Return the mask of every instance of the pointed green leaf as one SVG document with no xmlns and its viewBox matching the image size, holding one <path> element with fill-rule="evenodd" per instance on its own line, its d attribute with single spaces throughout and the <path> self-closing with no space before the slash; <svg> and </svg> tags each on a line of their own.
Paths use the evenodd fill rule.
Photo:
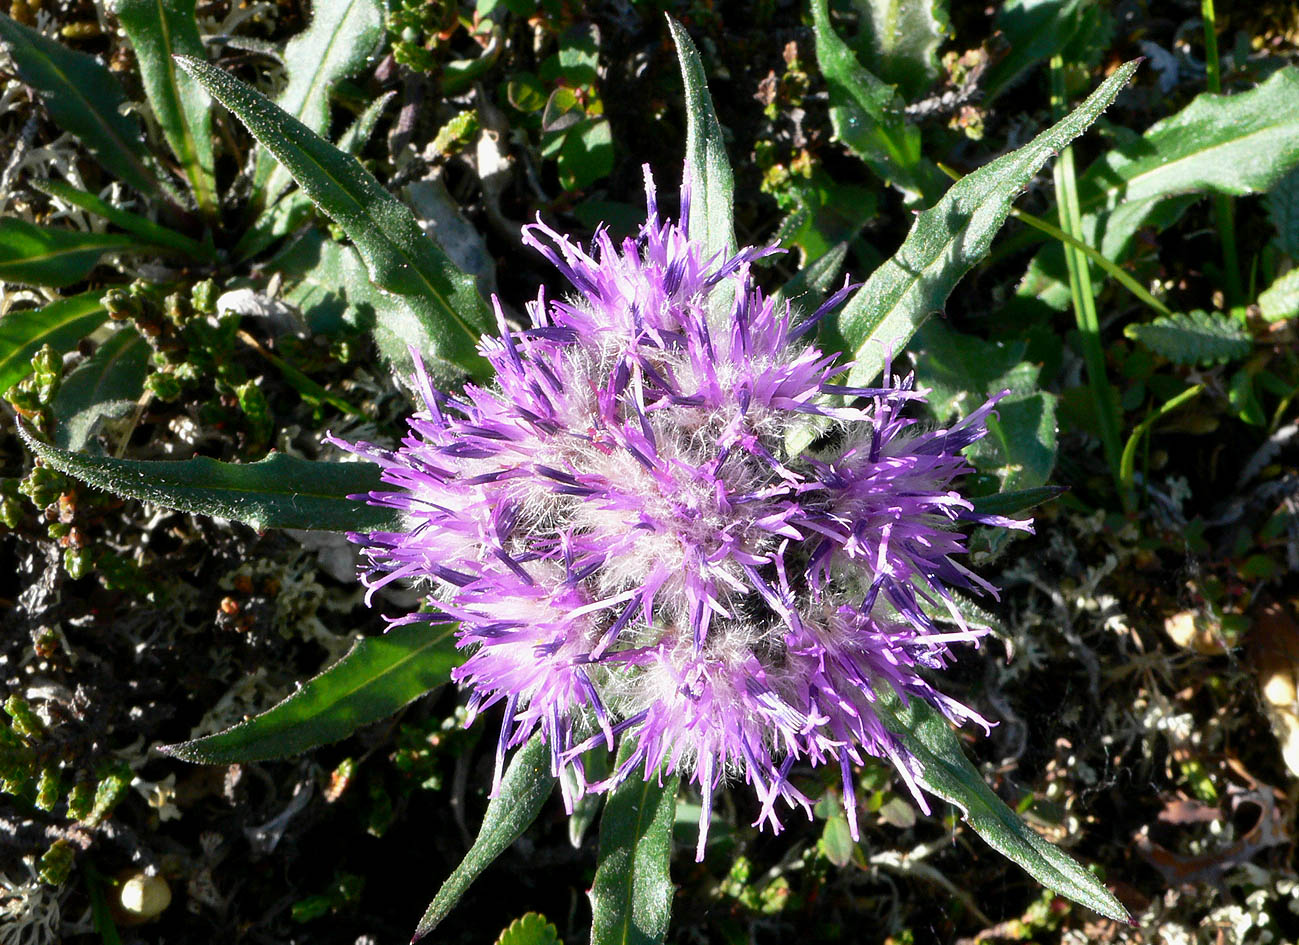
<svg viewBox="0 0 1299 945">
<path fill-rule="evenodd" d="M 1265 202 L 1269 216 L 1277 232 L 1274 238 L 1275 246 L 1292 258 L 1299 258 L 1299 167 L 1296 167 L 1275 183 L 1268 192 Z"/>
<path fill-rule="evenodd" d="M 1209 192 L 1238 195 L 1264 192 L 1279 184 L 1286 173 L 1299 165 L 1299 110 L 1293 106 L 1299 99 L 1299 68 L 1291 66 L 1279 70 L 1255 89 L 1232 95 L 1201 94 L 1180 112 L 1153 125 L 1141 138 L 1112 150 L 1091 165 L 1076 183 L 1084 239 L 1110 260 L 1119 261 L 1128 253 L 1134 235 L 1143 225 L 1161 229 L 1176 221 L 1190 201 L 1181 195 Z M 1035 296 L 1062 310 L 1071 299 L 1063 256 L 1058 243 L 1042 249 L 1031 263 L 1017 294 Z"/>
<path fill-rule="evenodd" d="M 1055 395 L 1041 391 L 1009 395 L 1001 400 L 987 422 L 988 435 L 971 447 L 971 459 L 979 469 L 997 473 L 1003 492 L 1035 488 L 1046 482 L 1054 468 L 1057 452 L 1057 438 L 1058 430 Z"/>
<path fill-rule="evenodd" d="M 921 129 L 906 122 L 903 103 L 896 89 L 861 66 L 853 52 L 835 32 L 829 19 L 828 0 L 812 0 L 817 61 L 829 87 L 832 123 L 836 136 L 880 177 L 901 189 L 910 201 L 935 193 L 940 181 L 939 172 L 921 155 Z"/>
<path fill-rule="evenodd" d="M 50 408 L 56 420 L 54 439 L 59 447 L 74 451 L 82 449 L 93 436 L 102 420 L 124 416 L 133 409 L 141 396 L 148 369 L 150 350 L 147 344 L 134 328 L 124 327 L 119 329 L 95 351 L 93 355 L 64 379 Z"/>
<path fill-rule="evenodd" d="M 283 197 L 262 213 L 240 238 L 231 255 L 237 260 L 245 260 L 257 255 L 276 241 L 300 228 L 310 216 L 314 204 L 301 190 L 296 190 Z M 339 138 L 337 147 L 348 154 L 357 156 L 368 142 L 381 115 L 396 93 L 388 92 L 371 102 Z"/>
<path fill-rule="evenodd" d="M 52 119 L 59 127 L 76 135 L 104 167 L 143 194 L 157 194 L 159 190 L 157 179 L 148 167 L 139 124 L 121 113 L 125 98 L 116 77 L 91 56 L 71 50 L 0 14 L 0 38 L 6 45 L 23 80 L 38 90 Z"/>
<path fill-rule="evenodd" d="M 106 321 L 109 314 L 100 301 L 100 292 L 90 292 L 49 303 L 40 309 L 12 311 L 0 317 L 0 395 L 31 372 L 30 358 L 47 343 L 60 352 L 69 350 Z"/>
<path fill-rule="evenodd" d="M 1064 50 L 1083 24 L 1088 5 L 1087 0 L 1006 0 L 994 21 L 1009 46 L 1009 52 L 989 68 L 981 84 L 985 101 L 990 101 L 1015 84 L 1030 69 Z"/>
<path fill-rule="evenodd" d="M 271 709 L 220 733 L 160 748 L 164 753 L 199 764 L 236 764 L 290 757 L 345 738 L 361 727 L 389 717 L 410 702 L 449 680 L 451 670 L 462 661 L 449 632 L 422 622 L 395 627 L 381 636 L 358 638 L 347 654 Z"/>
<path fill-rule="evenodd" d="M 160 225 L 142 216 L 115 207 L 95 194 L 72 186 L 65 182 L 52 179 L 34 179 L 29 182 L 34 188 L 103 218 L 134 235 L 151 246 L 171 249 L 197 259 L 210 262 L 215 261 L 215 255 L 211 247 L 189 237 Z"/>
<path fill-rule="evenodd" d="M 1210 364 L 1246 357 L 1253 348 L 1252 336 L 1226 315 L 1196 310 L 1186 313 L 1175 313 L 1169 316 L 1161 316 L 1148 323 L 1127 325 L 1124 334 L 1150 350 L 1177 364 Z"/>
<path fill-rule="evenodd" d="M 669 872 L 678 777 L 642 780 L 636 771 L 610 794 L 601 818 L 598 863 L 590 895 L 593 914 L 592 945 L 657 945 L 664 941 L 669 925 L 673 893 Z M 617 765 L 621 765 L 636 747 L 633 739 L 625 739 L 620 745 Z"/>
<path fill-rule="evenodd" d="M 74 453 L 36 440 L 22 427 L 18 428 L 29 449 L 50 466 L 100 489 L 179 511 L 208 515 L 242 522 L 258 529 L 285 528 L 343 531 L 365 531 L 401 528 L 401 517 L 396 511 L 371 506 L 347 496 L 381 488 L 379 467 L 369 463 L 311 461 L 279 453 L 252 464 L 225 463 L 204 457 L 181 461 L 139 461 Z"/>
<path fill-rule="evenodd" d="M 552 790 L 555 780 L 550 771 L 550 751 L 539 733 L 516 752 L 506 769 L 498 792 L 490 801 L 477 837 L 465 857 L 444 883 L 420 920 L 412 942 L 431 932 L 447 915 L 478 876 L 532 824 Z"/>
<path fill-rule="evenodd" d="M 1055 498 L 1067 491 L 1065 486 L 1039 486 L 1026 489 L 1001 492 L 994 495 L 978 497 L 971 500 L 975 512 L 980 514 L 1009 516 L 1030 509 Z"/>
<path fill-rule="evenodd" d="M 1259 312 L 1266 321 L 1278 321 L 1299 315 L 1299 269 L 1293 269 L 1275 280 L 1267 289 L 1260 293 L 1258 300 Z"/>
<path fill-rule="evenodd" d="M 922 698 L 911 698 L 906 705 L 886 683 L 876 687 L 875 710 L 884 726 L 898 738 L 907 752 L 919 762 L 923 772 L 917 780 L 928 791 L 961 809 L 967 822 L 990 846 L 1017 864 L 1046 887 L 1105 916 L 1125 923 L 1130 917 L 1118 900 L 1088 871 L 1067 854 L 1041 837 L 995 795 L 963 754 L 960 744 L 947 721 Z"/>
<path fill-rule="evenodd" d="M 848 302 L 839 319 L 843 335 L 855 353 L 856 363 L 850 374 L 849 384 L 870 384 L 880 372 L 886 357 L 899 351 L 923 321 L 942 305 L 962 276 L 983 257 L 1008 216 L 1014 199 L 1052 155 L 1085 130 L 1118 94 L 1138 66 L 1133 61 L 1121 67 L 1067 117 L 1033 139 L 1029 144 L 993 161 L 954 183 L 935 206 L 919 214 L 900 250 L 871 276 L 863 288 Z"/>
<path fill-rule="evenodd" d="M 423 233 L 410 210 L 389 194 L 357 160 L 332 146 L 255 91 L 214 66 L 194 59 L 182 58 L 179 62 L 246 125 L 255 137 L 284 164 L 310 199 L 341 226 L 356 246 L 376 287 L 400 297 L 423 338 L 422 354 L 455 366 L 481 379 L 489 375 L 487 363 L 475 349 L 480 335 L 491 330 L 492 318 L 472 278 L 458 269 L 441 249 Z"/>
<path fill-rule="evenodd" d="M 329 95 L 338 81 L 357 72 L 372 54 L 383 34 L 383 8 L 374 0 L 315 0 L 311 6 L 312 18 L 308 27 L 288 42 L 283 53 L 288 77 L 287 85 L 276 99 L 276 105 L 322 138 L 329 130 Z M 291 181 L 289 173 L 268 153 L 259 150 L 254 171 L 254 191 L 263 205 L 271 204 Z"/>
<path fill-rule="evenodd" d="M 897 85 L 906 97 L 915 98 L 927 92 L 938 75 L 937 49 L 951 30 L 946 0 L 855 0 L 854 7 L 858 10 L 870 52 L 866 65 L 885 81 Z"/>
<path fill-rule="evenodd" d="M 734 180 L 726 151 L 724 138 L 708 89 L 705 71 L 697 50 L 684 28 L 669 16 L 668 22 L 676 47 L 684 84 L 687 119 L 687 134 L 684 182 L 690 189 L 689 229 L 692 239 L 702 244 L 705 258 L 717 254 L 728 256 L 736 251 L 733 208 Z"/>
<path fill-rule="evenodd" d="M 174 54 L 201 57 L 205 55 L 196 20 L 196 0 L 113 0 L 113 8 L 135 53 L 144 90 L 165 137 L 188 180 L 200 211 L 208 215 L 215 214 L 219 205 L 216 190 L 210 101 L 206 93 L 192 78 L 180 71 L 172 58 Z"/>
<path fill-rule="evenodd" d="M 46 228 L 15 218 L 0 218 L 0 280 L 58 288 L 84 279 L 107 251 L 136 248 L 139 243 L 139 239 L 119 234 L 104 234 L 57 228 Z"/>
</svg>

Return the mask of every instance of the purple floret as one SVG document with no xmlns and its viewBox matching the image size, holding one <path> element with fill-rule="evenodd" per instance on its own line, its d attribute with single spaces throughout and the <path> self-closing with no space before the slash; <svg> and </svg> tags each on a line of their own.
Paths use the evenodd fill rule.
<svg viewBox="0 0 1299 945">
<path fill-rule="evenodd" d="M 562 301 L 539 296 L 528 307 L 531 327 L 513 331 L 496 305 L 500 337 L 482 339 L 481 350 L 496 370 L 497 384 L 448 395 L 433 388 L 421 365 L 415 380 L 424 401 L 399 449 L 341 443 L 380 465 L 389 491 L 371 493 L 369 502 L 405 512 L 407 530 L 351 535 L 363 547 L 369 593 L 396 579 L 419 579 L 435 612 L 400 619 L 458 621 L 457 642 L 469 655 L 452 677 L 470 690 L 471 715 L 502 702 L 505 714 L 497 758 L 497 784 L 505 754 L 540 730 L 549 747 L 569 808 L 581 792 L 607 790 L 628 778 L 678 772 L 697 785 L 704 800 L 698 852 L 702 858 L 713 793 L 728 777 L 750 782 L 762 806 L 757 821 L 778 830 L 777 801 L 811 812 L 811 801 L 789 779 L 793 765 L 835 764 L 842 773 L 845 809 L 857 837 L 851 766 L 869 756 L 891 760 L 923 808 L 917 765 L 872 709 L 880 686 L 929 702 L 953 722 L 989 723 L 934 688 L 920 670 L 942 670 L 955 643 L 976 643 L 987 629 L 966 623 L 950 590 L 993 593 L 992 587 L 955 560 L 966 551 L 960 522 L 978 522 L 1028 530 L 1028 523 L 977 513 L 951 483 L 971 470 L 960 451 L 982 436 L 996 397 L 949 430 L 921 431 L 903 411 L 923 394 L 887 371 L 879 389 L 845 388 L 833 382 L 847 367 L 801 340 L 813 324 L 844 301 L 850 285 L 801 321 L 754 286 L 749 265 L 774 250 L 744 249 L 729 258 L 708 256 L 682 223 L 661 222 L 647 169 L 648 218 L 637 236 L 617 244 L 602 230 L 588 253 L 540 222 L 525 227 L 523 239 L 556 266 L 576 290 Z M 613 750 L 621 738 L 635 747 L 608 779 L 588 783 L 580 759 L 588 750 Z M 787 455 L 787 436 L 812 417 L 828 427 L 833 446 Z"/>
</svg>

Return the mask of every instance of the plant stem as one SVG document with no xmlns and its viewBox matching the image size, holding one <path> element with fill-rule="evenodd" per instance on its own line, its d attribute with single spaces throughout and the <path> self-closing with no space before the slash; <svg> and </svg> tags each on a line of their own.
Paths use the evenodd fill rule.
<svg viewBox="0 0 1299 945">
<path fill-rule="evenodd" d="M 1197 384 L 1178 394 L 1160 406 L 1134 428 L 1124 446 L 1120 464 L 1120 486 L 1125 507 L 1135 506 L 1135 462 L 1137 449 L 1145 436 L 1161 418 L 1200 394 L 1204 386 Z"/>
<path fill-rule="evenodd" d="M 1063 246 L 1068 270 L 1073 305 L 1105 455 L 1116 485 L 1120 485 L 1120 418 L 1108 381 L 1092 282 L 1087 257 L 1074 246 L 1073 242 L 1082 242 L 1081 218 L 1078 206 L 1073 149 L 1067 145 L 1061 152 L 1054 168 L 1057 204 L 1062 230 L 1073 238 Z M 1067 110 L 1063 58 L 1057 54 L 1050 61 L 1053 110 L 1062 116 Z M 1125 508 L 1129 508 L 1126 494 L 1120 489 Z"/>
<path fill-rule="evenodd" d="M 1228 307 L 1237 306 L 1243 304 L 1243 293 L 1234 222 L 1234 202 L 1229 194 L 1214 194 L 1214 211 L 1216 224 L 1220 239 Z M 1221 72 L 1216 33 L 1216 20 L 1213 0 L 1200 0 L 1205 37 L 1206 82 L 1209 93 L 1221 94 Z"/>
</svg>

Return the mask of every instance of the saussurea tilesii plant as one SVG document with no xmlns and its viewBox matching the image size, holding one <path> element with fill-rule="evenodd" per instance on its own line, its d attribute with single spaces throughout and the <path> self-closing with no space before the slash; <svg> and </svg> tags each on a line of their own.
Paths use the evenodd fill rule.
<svg viewBox="0 0 1299 945">
<path fill-rule="evenodd" d="M 495 771 L 499 786 L 506 752 L 540 731 L 547 745 L 570 812 L 577 794 L 609 790 L 628 778 L 684 773 L 703 795 L 697 858 L 703 859 L 713 794 L 729 775 L 749 782 L 762 805 L 756 822 L 780 830 L 777 801 L 811 812 L 812 801 L 789 778 L 795 763 L 832 764 L 842 772 L 844 810 L 857 839 L 853 765 L 869 755 L 890 760 L 926 812 L 918 762 L 878 718 L 873 706 L 882 683 L 906 699 L 924 699 L 954 722 L 990 723 L 937 688 L 919 670 L 945 668 L 953 644 L 976 642 L 988 629 L 968 624 L 948 588 L 992 593 L 991 586 L 960 563 L 963 522 L 1030 530 L 1028 522 L 980 512 L 952 486 L 970 468 L 961 451 L 982 436 L 996 396 L 949 429 L 922 429 L 906 410 L 923 397 L 908 375 L 870 389 L 833 383 L 847 367 L 806 341 L 809 331 L 857 287 L 848 284 L 805 317 L 764 295 L 752 279 L 751 264 L 776 248 L 711 255 L 689 232 L 690 181 L 683 186 L 681 222 L 663 221 L 646 167 L 648 218 L 637 236 L 618 244 L 599 231 L 590 254 L 540 221 L 524 229 L 524 241 L 545 255 L 573 287 L 564 299 L 538 298 L 528 306 L 530 327 L 512 331 L 497 303 L 498 335 L 480 343 L 498 382 L 450 393 L 435 389 L 421 367 L 414 382 L 424 401 L 399 449 L 334 441 L 378 464 L 390 489 L 370 492 L 368 501 L 406 515 L 407 529 L 350 534 L 363 548 L 370 594 L 397 579 L 416 579 L 429 588 L 428 609 L 392 621 L 458 622 L 457 642 L 470 656 L 451 675 L 471 690 L 471 716 L 499 702 L 505 705 Z M 834 423 L 823 448 L 784 458 L 785 436 L 812 415 Z M 619 736 L 636 744 L 607 778 L 588 782 L 581 756 L 599 745 L 613 752 Z M 944 608 L 954 627 L 944 631 L 929 613 Z"/>
<path fill-rule="evenodd" d="M 414 372 L 422 404 L 400 449 L 353 445 L 373 462 L 329 463 L 276 455 L 258 463 L 147 462 L 75 453 L 21 432 L 42 462 L 116 493 L 257 526 L 352 531 L 365 544 L 371 588 L 402 578 L 429 579 L 431 611 L 398 619 L 272 709 L 227 731 L 163 749 L 184 759 L 218 764 L 279 759 L 345 737 L 454 676 L 469 688 L 474 711 L 505 702 L 496 787 L 477 839 L 422 917 L 416 937 L 436 927 L 479 873 L 532 822 L 559 777 L 570 808 L 585 793 L 607 790 L 592 897 L 593 943 L 620 941 L 632 926 L 655 942 L 668 933 L 672 812 L 679 773 L 697 784 L 706 803 L 728 775 L 749 780 L 760 800 L 758 821 L 778 828 L 782 804 L 807 809 L 800 764 L 839 766 L 848 818 L 854 815 L 852 764 L 872 754 L 891 760 L 923 806 L 921 789 L 959 806 L 973 830 L 1047 886 L 1116 920 L 1128 914 L 1093 874 L 1032 831 L 994 794 L 964 757 L 950 723 L 984 720 L 928 681 L 949 662 L 952 644 L 977 642 L 984 630 L 965 621 L 953 594 L 992 589 L 962 565 L 961 522 L 1026 528 L 1005 516 L 1040 502 L 1051 490 L 1029 489 L 970 502 L 951 486 L 968 468 L 960 452 L 982 435 L 996 398 L 948 430 L 922 430 L 913 418 L 922 393 L 886 363 L 987 250 L 1018 192 L 1059 148 L 1086 129 L 1130 77 L 1136 63 L 1123 65 L 1074 111 L 1026 145 L 969 174 L 918 216 L 904 244 L 859 288 L 848 286 L 804 317 L 755 289 L 750 268 L 768 249 L 733 249 L 732 179 L 699 57 L 684 30 L 669 21 L 680 54 L 688 117 L 681 223 L 661 221 L 651 184 L 647 224 L 621 247 L 601 233 L 589 254 L 538 221 L 525 235 L 570 281 L 574 294 L 556 301 L 538 294 L 528 327 L 516 330 L 496 308 L 498 336 L 466 345 L 485 300 L 400 203 L 354 159 L 224 71 L 192 57 L 175 60 L 243 123 L 353 242 L 344 260 L 377 287 L 375 341 L 403 340 L 443 374 L 457 365 L 479 383 L 438 392 L 418 363 Z M 856 361 L 842 364 L 804 340 L 814 324 L 836 317 Z M 610 775 L 587 777 L 582 755 L 614 748 L 619 759 Z M 454 623 L 464 662 L 443 644 Z M 701 816 L 700 850 L 710 818 Z"/>
</svg>

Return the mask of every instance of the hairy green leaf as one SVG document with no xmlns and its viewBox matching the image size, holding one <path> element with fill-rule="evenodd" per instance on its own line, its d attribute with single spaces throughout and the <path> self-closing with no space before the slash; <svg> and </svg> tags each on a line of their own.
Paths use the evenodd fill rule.
<svg viewBox="0 0 1299 945">
<path fill-rule="evenodd" d="M 939 181 L 937 170 L 921 155 L 921 129 L 906 122 L 902 101 L 895 88 L 862 67 L 849 47 L 835 32 L 830 22 L 828 0 L 812 0 L 817 60 L 829 86 L 831 123 L 838 138 L 880 177 L 901 189 L 909 200 L 917 200 L 933 192 Z"/>
<path fill-rule="evenodd" d="M 309 461 L 278 452 L 254 464 L 225 463 L 204 457 L 180 461 L 142 461 L 84 455 L 39 442 L 19 428 L 29 448 L 47 464 L 94 487 L 176 510 L 239 521 L 258 529 L 285 528 L 348 531 L 382 530 L 402 527 L 399 514 L 347 497 L 381 488 L 379 467 L 369 463 Z"/>
<path fill-rule="evenodd" d="M 885 684 L 876 688 L 875 710 L 884 726 L 899 738 L 905 750 L 919 761 L 923 773 L 917 779 L 924 789 L 962 809 L 967 823 L 993 848 L 1022 867 L 1039 882 L 1060 894 L 1118 922 L 1130 920 L 1124 907 L 1096 878 L 1069 856 L 1038 835 L 997 797 L 966 758 L 947 721 L 922 698 L 911 698 L 906 704 Z"/>
<path fill-rule="evenodd" d="M 730 255 L 736 251 L 733 208 L 734 179 L 726 152 L 724 137 L 708 90 L 705 71 L 697 50 L 684 28 L 670 17 L 668 21 L 677 50 L 684 85 L 687 117 L 687 134 L 684 182 L 690 189 L 689 227 L 692 239 L 702 245 L 705 258 L 715 254 Z"/>
<path fill-rule="evenodd" d="M 400 296 L 425 356 L 451 364 L 478 378 L 489 376 L 488 364 L 476 350 L 477 340 L 493 326 L 489 311 L 472 278 L 456 267 L 443 250 L 424 234 L 410 210 L 389 194 L 357 160 L 334 147 L 256 92 L 221 70 L 198 60 L 182 58 L 180 63 L 245 124 L 257 139 L 284 164 L 310 199 L 344 229 L 364 261 L 372 282 L 384 291 Z"/>
<path fill-rule="evenodd" d="M 1120 67 L 1070 115 L 1033 139 L 1029 144 L 993 161 L 954 183 L 935 206 L 919 214 L 902 246 L 848 302 L 839 319 L 843 335 L 855 353 L 856 363 L 850 374 L 849 384 L 869 384 L 879 374 L 886 357 L 899 351 L 924 320 L 942 305 L 962 276 L 983 257 L 1009 214 L 1014 199 L 1052 155 L 1085 130 L 1114 98 L 1136 70 L 1136 61 Z"/>
<path fill-rule="evenodd" d="M 1054 468 L 1057 452 L 1057 425 L 1055 396 L 1046 392 L 1037 391 L 1007 396 L 998 403 L 995 413 L 987 419 L 988 435 L 971 447 L 971 458 L 979 469 L 997 473 L 1003 491 L 1032 489 L 1045 483 Z"/>
<path fill-rule="evenodd" d="M 1063 51 L 1082 26 L 1089 6 L 1086 0 L 1006 0 L 994 21 L 1009 46 L 1009 52 L 989 68 L 981 84 L 984 101 L 990 101 L 1012 86 L 1032 67 Z"/>
<path fill-rule="evenodd" d="M 1270 286 L 1259 295 L 1258 302 L 1261 315 L 1268 321 L 1277 321 L 1299 315 L 1299 269 L 1293 269 L 1275 280 Z"/>
<path fill-rule="evenodd" d="M 411 942 L 431 932 L 446 917 L 476 878 L 528 828 L 537 817 L 555 782 L 550 772 L 550 751 L 538 733 L 517 751 L 505 771 L 497 794 L 490 801 L 478 834 L 468 853 L 442 886 L 420 920 Z"/>
<path fill-rule="evenodd" d="M 119 234 L 104 234 L 40 226 L 15 218 L 0 218 L 0 280 L 58 288 L 84 279 L 104 254 L 110 251 L 136 248 L 140 244 L 136 238 Z"/>
<path fill-rule="evenodd" d="M 312 18 L 308 27 L 287 43 L 283 54 L 289 81 L 275 101 L 278 106 L 322 138 L 329 130 L 329 94 L 338 81 L 357 72 L 372 54 L 383 34 L 383 8 L 374 0 L 316 0 L 312 4 Z M 270 205 L 290 183 L 290 174 L 265 151 L 258 152 L 254 172 L 254 190 L 263 205 Z"/>
<path fill-rule="evenodd" d="M 205 55 L 196 20 L 196 0 L 113 0 L 113 8 L 135 53 L 144 90 L 165 137 L 189 182 L 199 208 L 205 215 L 214 215 L 219 207 L 216 189 L 210 100 L 201 87 L 190 77 L 179 70 L 172 58 L 174 54 L 201 57 Z"/>
<path fill-rule="evenodd" d="M 669 871 L 678 776 L 659 781 L 658 777 L 642 780 L 635 772 L 610 794 L 601 818 L 596 874 L 590 892 L 593 916 L 591 945 L 657 945 L 664 941 L 669 925 L 673 892 Z M 620 745 L 616 767 L 625 762 L 635 748 L 635 740 L 625 738 Z"/>
<path fill-rule="evenodd" d="M 1032 391 L 1038 388 L 1039 365 L 1025 359 L 1027 344 L 1024 340 L 988 340 L 954 330 L 943 319 L 931 319 L 915 334 L 911 347 L 915 355 L 915 369 L 918 386 L 928 389 L 927 408 L 939 422 L 946 423 L 955 416 L 968 413 L 982 404 L 986 398 L 1007 389 L 1018 392 Z"/>
<path fill-rule="evenodd" d="M 215 260 L 215 255 L 211 247 L 182 234 L 153 222 L 145 217 L 115 207 L 95 194 L 72 186 L 64 182 L 51 179 L 35 179 L 29 182 L 34 188 L 103 218 L 143 240 L 152 246 L 170 249 L 197 259 L 210 262 Z"/>
<path fill-rule="evenodd" d="M 313 206 L 311 200 L 299 189 L 285 195 L 262 213 L 254 223 L 245 231 L 232 252 L 234 259 L 243 260 L 255 256 L 281 238 L 300 229 L 310 216 Z M 348 154 L 357 156 L 368 142 L 383 111 L 395 96 L 396 92 L 387 92 L 370 103 L 338 140 L 337 147 Z"/>
<path fill-rule="evenodd" d="M 496 945 L 560 945 L 558 931 L 554 925 L 548 922 L 544 916 L 534 912 L 530 912 L 512 922 L 498 937 Z"/>
<path fill-rule="evenodd" d="M 199 764 L 236 764 L 289 757 L 345 738 L 363 726 L 388 718 L 410 702 L 449 680 L 451 670 L 462 661 L 448 630 L 440 631 L 423 622 L 394 627 L 383 635 L 358 638 L 347 654 L 272 708 L 223 732 L 160 748 L 164 753 Z"/>
<path fill-rule="evenodd" d="M 148 164 L 138 122 L 123 115 L 120 110 L 125 98 L 116 77 L 91 56 L 71 50 L 0 14 L 0 39 L 5 42 L 22 78 L 39 92 L 52 119 L 59 127 L 76 135 L 104 167 L 140 192 L 147 194 L 159 194 L 159 184 Z"/>
<path fill-rule="evenodd" d="M 122 327 L 108 338 L 89 359 L 68 375 L 60 386 L 50 409 L 57 422 L 54 431 L 55 443 L 61 448 L 74 451 L 81 450 L 95 434 L 102 420 L 121 417 L 133 409 L 143 392 L 150 352 L 148 345 L 134 328 Z"/>
<path fill-rule="evenodd" d="M 81 339 L 107 321 L 107 311 L 100 301 L 100 292 L 89 292 L 52 302 L 39 309 L 12 311 L 0 317 L 0 394 L 4 393 L 31 371 L 30 359 L 46 343 L 59 352 L 70 350 Z"/>
<path fill-rule="evenodd" d="M 1252 337 L 1226 315 L 1197 310 L 1186 313 L 1175 313 L 1169 316 L 1161 316 L 1148 323 L 1128 325 L 1123 332 L 1126 336 L 1154 352 L 1177 364 L 1207 364 L 1223 362 L 1248 355 L 1252 347 Z"/>
<path fill-rule="evenodd" d="M 1277 231 L 1274 240 L 1278 248 L 1292 258 L 1299 258 L 1299 167 L 1296 167 L 1276 182 L 1268 192 L 1265 202 L 1271 220 Z"/>
<path fill-rule="evenodd" d="M 1206 192 L 1239 195 L 1268 191 L 1299 163 L 1299 110 L 1292 106 L 1299 97 L 1299 67 L 1282 68 L 1257 88 L 1234 95 L 1201 94 L 1180 112 L 1153 125 L 1141 138 L 1112 150 L 1090 166 L 1077 182 L 1083 239 L 1111 261 L 1120 261 L 1130 248 L 1134 234 L 1145 225 L 1159 230 L 1175 222 L 1190 201 L 1181 196 Z M 1068 305 L 1071 297 L 1062 252 L 1058 243 L 1043 248 L 1033 260 L 1017 293 L 1022 296 L 1036 296 L 1059 310 Z"/>
<path fill-rule="evenodd" d="M 1068 490 L 1064 486 L 1039 486 L 1020 490 L 1001 492 L 994 495 L 979 497 L 971 500 L 974 510 L 979 514 L 1008 516 L 1034 507 L 1057 497 Z"/>
<path fill-rule="evenodd" d="M 897 85 L 906 97 L 918 97 L 928 91 L 938 74 L 937 50 L 945 37 L 951 32 L 946 0 L 854 0 L 853 6 L 858 10 L 869 53 L 866 66 L 886 82 Z"/>
</svg>

